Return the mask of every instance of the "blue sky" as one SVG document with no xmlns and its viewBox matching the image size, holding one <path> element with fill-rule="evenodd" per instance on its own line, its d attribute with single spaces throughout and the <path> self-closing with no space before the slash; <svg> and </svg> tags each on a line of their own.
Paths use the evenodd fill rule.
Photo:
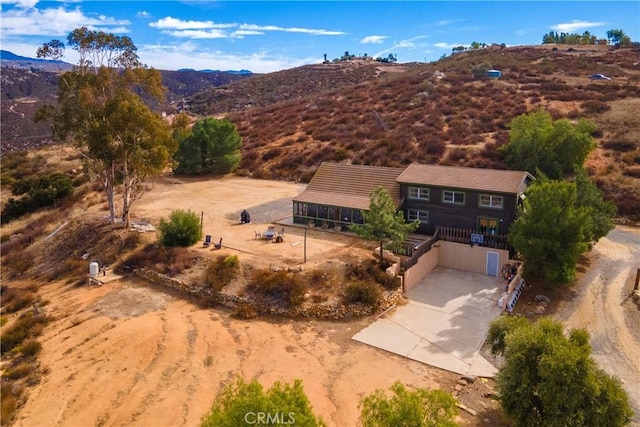
<svg viewBox="0 0 640 427">
<path fill-rule="evenodd" d="M 137 47 L 141 61 L 154 68 L 172 70 L 183 68 L 229 70 L 246 69 L 260 74 L 320 62 L 326 53 L 328 59 L 340 57 L 346 51 L 353 54 L 386 57 L 391 53 L 397 56 L 398 62 L 432 61 L 451 53 L 453 47 L 473 43 L 504 43 L 509 46 L 540 44 L 543 35 L 551 31 L 574 33 L 589 32 L 604 39 L 608 30 L 621 29 L 635 41 L 640 41 L 640 1 L 538 1 L 534 2 L 514 1 L 327 1 L 323 2 L 307 1 L 76 1 L 1 0 L 0 47 L 19 55 L 34 57 L 38 47 L 54 38 L 66 42 L 67 33 L 81 26 L 130 37 Z M 67 49 L 64 60 L 75 64 L 77 58 L 72 49 Z"/>
</svg>

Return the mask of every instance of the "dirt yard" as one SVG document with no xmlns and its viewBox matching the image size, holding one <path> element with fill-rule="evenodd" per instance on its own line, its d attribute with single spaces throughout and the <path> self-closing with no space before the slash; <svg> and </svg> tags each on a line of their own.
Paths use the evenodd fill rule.
<svg viewBox="0 0 640 427">
<path fill-rule="evenodd" d="M 190 301 L 137 279 L 113 280 L 102 287 L 79 287 L 58 282 L 41 284 L 39 295 L 50 303 L 44 307 L 53 318 L 41 338 L 43 349 L 39 360 L 44 371 L 41 382 L 29 391 L 29 399 L 17 415 L 16 426 L 196 426 L 223 387 L 237 376 L 257 380 L 267 387 L 275 381 L 291 382 L 300 378 L 315 410 L 331 426 L 352 426 L 357 424 L 359 399 L 377 389 L 388 389 L 396 379 L 412 387 L 440 388 L 452 392 L 457 387 L 460 401 L 477 415 L 461 410 L 459 420 L 463 426 L 487 425 L 496 426 L 509 425 L 502 418 L 495 396 L 493 381 L 481 379 L 470 385 L 458 385 L 459 376 L 353 341 L 351 337 L 375 319 L 369 318 L 340 322 L 262 318 L 255 320 L 238 320 L 224 307 L 205 309 Z M 222 236 L 224 248 L 218 251 L 195 245 L 193 249 L 206 256 L 237 253 L 242 264 L 301 266 L 308 269 L 370 255 L 372 247 L 347 234 L 310 230 L 307 234 L 307 263 L 303 265 L 304 229 L 277 223 L 290 214 L 291 199 L 305 188 L 299 184 L 232 177 L 210 180 L 188 180 L 165 177 L 157 181 L 154 188 L 134 205 L 135 220 L 145 219 L 154 224 L 177 208 L 203 213 L 203 230 L 217 242 Z M 633 255 L 628 247 L 638 240 L 634 230 L 634 240 L 599 244 L 596 248 L 601 263 L 619 258 L 622 246 L 627 260 Z M 254 231 L 264 230 L 270 223 L 285 229 L 285 241 L 278 244 L 256 239 Z M 576 307 L 566 307 L 568 315 L 593 306 L 595 301 L 576 298 Z M 241 209 L 247 209 L 252 216 L 252 224 L 239 225 Z M 104 205 L 87 210 L 83 215 L 105 215 Z M 627 349 L 638 351 L 638 341 L 628 340 Z M 576 296 L 587 292 L 588 283 L 576 288 Z M 624 316 L 615 316 L 615 321 L 624 326 Z M 605 307 L 615 308 L 614 300 Z M 30 284 L 12 283 L 16 287 Z M 618 275 L 606 275 L 617 280 Z"/>
</svg>

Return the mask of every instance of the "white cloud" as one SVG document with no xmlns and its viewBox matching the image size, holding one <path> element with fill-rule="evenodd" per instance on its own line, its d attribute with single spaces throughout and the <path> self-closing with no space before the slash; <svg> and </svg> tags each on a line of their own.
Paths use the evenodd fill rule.
<svg viewBox="0 0 640 427">
<path fill-rule="evenodd" d="M 22 36 L 37 35 L 51 36 L 53 37 L 66 35 L 75 28 L 85 26 L 90 29 L 94 30 L 106 27 L 119 26 L 118 32 L 123 32 L 122 26 L 129 25 L 131 21 L 125 20 L 118 20 L 102 15 L 95 17 L 87 16 L 78 8 L 68 10 L 62 7 L 50 8 L 40 10 L 36 9 L 14 9 L 4 12 L 2 18 L 2 31 L 3 37 L 6 36 L 18 35 Z M 110 28 L 109 32 L 117 32 Z"/>
<path fill-rule="evenodd" d="M 572 20 L 571 22 L 557 24 L 550 27 L 554 30 L 562 32 L 575 32 L 580 30 L 584 30 L 590 28 L 606 25 L 606 23 L 602 22 L 593 22 L 576 20 Z"/>
<path fill-rule="evenodd" d="M 368 36 L 364 38 L 359 42 L 362 44 L 379 44 L 383 42 L 389 36 L 379 36 L 373 35 L 375 36 Z"/>
<path fill-rule="evenodd" d="M 172 31 L 165 31 L 165 33 L 178 38 L 205 39 L 212 39 L 227 38 L 231 37 L 229 34 L 219 29 L 211 29 L 207 30 L 194 30 Z"/>
<path fill-rule="evenodd" d="M 446 26 L 452 24 L 454 24 L 465 21 L 463 20 L 465 19 L 452 19 L 448 20 L 441 20 L 436 22 L 435 25 L 438 26 Z"/>
<path fill-rule="evenodd" d="M 136 17 L 141 18 L 151 18 L 151 14 L 149 12 L 145 11 L 140 11 L 136 13 Z"/>
<path fill-rule="evenodd" d="M 224 28 L 230 28 L 237 27 L 237 24 L 217 24 L 212 21 L 187 21 L 175 18 L 168 16 L 170 17 L 163 18 L 155 22 L 149 23 L 149 26 L 155 28 L 163 30 L 192 30 L 201 29 Z"/>
<path fill-rule="evenodd" d="M 433 46 L 437 48 L 450 50 L 454 48 L 454 47 L 463 46 L 468 47 L 469 45 L 468 44 L 460 43 L 454 43 L 438 42 L 440 43 L 435 43 Z"/>
<path fill-rule="evenodd" d="M 328 30 L 322 29 L 311 29 L 305 28 L 293 27 L 265 26 L 261 26 L 253 24 L 242 24 L 239 28 L 243 30 L 264 31 L 273 31 L 293 33 L 300 33 L 314 35 L 342 35 L 346 34 L 345 32 Z"/>
</svg>

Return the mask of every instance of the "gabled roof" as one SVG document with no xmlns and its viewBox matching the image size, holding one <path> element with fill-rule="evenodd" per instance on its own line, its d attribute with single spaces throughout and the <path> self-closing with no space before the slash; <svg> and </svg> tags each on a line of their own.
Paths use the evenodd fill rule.
<svg viewBox="0 0 640 427">
<path fill-rule="evenodd" d="M 396 180 L 404 169 L 400 168 L 359 165 L 350 165 L 337 163 L 323 162 L 319 167 L 305 190 L 298 196 L 293 199 L 295 201 L 366 210 L 370 207 L 370 193 L 380 186 L 386 189 L 392 197 L 396 207 L 400 205 L 400 186 Z"/>
<path fill-rule="evenodd" d="M 496 193 L 519 194 L 523 193 L 529 183 L 535 178 L 526 171 L 518 171 L 460 167 L 434 165 L 410 164 L 397 179 L 398 183 L 424 185 L 429 186 L 492 192 Z"/>
</svg>

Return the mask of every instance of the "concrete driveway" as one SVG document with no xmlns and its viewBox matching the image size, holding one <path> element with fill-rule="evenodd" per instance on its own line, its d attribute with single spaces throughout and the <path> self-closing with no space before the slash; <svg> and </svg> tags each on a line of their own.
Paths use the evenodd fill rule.
<svg viewBox="0 0 640 427">
<path fill-rule="evenodd" d="M 504 290 L 504 281 L 498 278 L 456 270 L 438 267 L 407 293 L 408 304 L 397 307 L 355 335 L 354 340 L 421 362 L 457 373 L 487 377 L 493 377 L 498 370 L 479 354 L 486 337 L 489 323 L 502 312 L 496 303 Z"/>
</svg>

